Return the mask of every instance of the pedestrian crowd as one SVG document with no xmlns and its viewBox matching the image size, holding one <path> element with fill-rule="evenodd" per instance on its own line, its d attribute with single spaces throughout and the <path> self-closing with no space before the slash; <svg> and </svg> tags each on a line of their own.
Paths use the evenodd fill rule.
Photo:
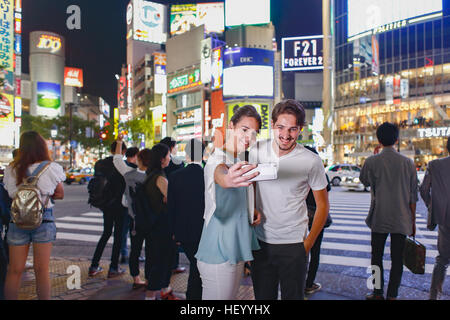
<svg viewBox="0 0 450 320">
<path fill-rule="evenodd" d="M 103 212 L 104 228 L 93 255 L 88 275 L 94 277 L 103 271 L 99 263 L 109 237 L 114 238 L 107 278 L 113 278 L 125 274 L 120 264 L 128 263 L 134 290 L 145 289 L 145 300 L 178 300 L 170 285 L 171 274 L 186 271 L 179 264 L 179 254 L 183 251 L 189 261 L 189 272 L 186 300 L 236 300 L 241 281 L 246 271 L 250 270 L 255 299 L 276 300 L 280 291 L 282 300 L 303 300 L 305 296 L 321 289 L 321 284 L 315 282 L 324 230 L 332 224 L 328 194 L 330 184 L 317 150 L 296 143 L 305 124 L 305 110 L 298 101 L 287 99 L 275 105 L 272 114 L 273 138 L 265 141 L 256 141 L 262 122 L 254 106 L 248 105 L 236 109 L 228 125 L 224 144 L 207 154 L 204 143 L 196 139 L 188 141 L 185 148 L 185 163 L 176 158 L 177 143 L 167 137 L 150 149 L 127 148 L 121 134 L 111 146 L 111 156 L 95 162 L 95 173 L 88 186 L 90 204 Z M 52 243 L 56 238 L 56 229 L 52 210 L 55 200 L 64 198 L 62 183 L 65 178 L 62 168 L 50 160 L 45 140 L 35 132 L 25 132 L 21 137 L 18 153 L 5 171 L 1 210 L 8 213 L 2 221 L 8 228 L 7 237 L 2 237 L 0 275 L 0 298 L 17 299 L 29 248 L 32 242 L 38 299 L 50 299 L 49 265 Z M 384 300 L 383 254 L 388 235 L 390 239 L 392 264 L 386 298 L 393 301 L 397 298 L 402 276 L 405 240 L 416 235 L 416 205 L 419 188 L 414 162 L 397 151 L 394 146 L 398 143 L 399 129 L 392 123 L 384 123 L 377 128 L 377 137 L 381 146 L 365 161 L 360 174 L 360 181 L 371 190 L 371 204 L 366 223 L 371 230 L 371 265 L 380 269 L 374 290 L 365 297 L 370 300 Z M 450 201 L 447 196 L 450 192 L 450 157 L 429 162 L 420 193 L 428 208 L 428 229 L 433 230 L 439 225 L 438 254 L 433 272 L 429 299 L 438 299 L 441 294 L 450 255 Z M 39 200 L 43 204 L 41 223 L 35 228 L 24 229 L 16 212 L 29 212 L 30 206 L 22 208 L 18 199 L 25 181 L 34 177 L 40 191 Z M 145 260 L 144 275 L 140 275 L 139 263 Z M 446 147 L 450 152 L 450 137 Z M 128 251 L 128 236 L 131 244 Z"/>
</svg>

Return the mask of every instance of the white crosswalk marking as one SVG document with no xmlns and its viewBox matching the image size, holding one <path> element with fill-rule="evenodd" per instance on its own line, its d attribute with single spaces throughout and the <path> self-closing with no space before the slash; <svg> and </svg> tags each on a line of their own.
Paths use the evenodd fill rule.
<svg viewBox="0 0 450 320">
<path fill-rule="evenodd" d="M 325 230 L 321 248 L 320 265 L 325 265 L 347 267 L 357 267 L 366 268 L 370 266 L 371 254 L 371 231 L 365 221 L 370 208 L 370 194 L 335 192 L 330 192 L 330 214 L 333 220 L 333 224 Z M 426 263 L 425 272 L 428 274 L 432 273 L 434 262 L 438 252 L 436 247 L 437 241 L 437 231 L 429 231 L 426 226 L 427 222 L 426 217 L 418 216 L 416 220 L 416 239 L 426 246 L 427 250 L 426 255 Z M 384 260 L 383 264 L 386 270 L 389 270 L 391 266 L 390 255 L 390 237 L 388 237 L 386 243 Z M 404 271 L 410 273 L 406 266 Z M 450 269 L 446 274 L 450 274 Z"/>
</svg>

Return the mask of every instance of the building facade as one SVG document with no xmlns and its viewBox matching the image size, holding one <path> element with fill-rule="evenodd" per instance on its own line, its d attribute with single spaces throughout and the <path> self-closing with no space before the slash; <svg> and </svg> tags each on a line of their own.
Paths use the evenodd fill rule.
<svg viewBox="0 0 450 320">
<path fill-rule="evenodd" d="M 376 127 L 386 121 L 397 124 L 400 129 L 399 149 L 401 153 L 413 159 L 418 167 L 425 165 L 431 160 L 443 156 L 446 152 L 446 141 L 450 131 L 450 42 L 450 20 L 449 1 L 445 0 L 431 1 L 425 5 L 423 1 L 400 2 L 392 1 L 392 5 L 381 7 L 382 1 L 374 1 L 369 4 L 366 0 L 333 0 L 334 20 L 334 79 L 335 86 L 333 139 L 334 147 L 334 161 L 361 164 L 373 151 L 378 142 L 376 136 Z"/>
</svg>

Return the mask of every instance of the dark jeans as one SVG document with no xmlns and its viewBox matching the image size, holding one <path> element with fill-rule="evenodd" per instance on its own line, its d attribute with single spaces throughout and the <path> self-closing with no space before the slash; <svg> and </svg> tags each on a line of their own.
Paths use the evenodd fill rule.
<svg viewBox="0 0 450 320">
<path fill-rule="evenodd" d="M 198 249 L 198 243 L 190 243 L 182 242 L 181 245 L 188 259 L 190 264 L 189 269 L 189 274 L 186 295 L 186 300 L 202 300 L 202 283 L 199 271 L 197 267 L 197 259 L 194 257 Z"/>
<path fill-rule="evenodd" d="M 270 244 L 259 241 L 261 249 L 253 252 L 254 260 L 252 263 L 252 270 L 251 274 L 253 283 L 255 300 L 276 300 L 278 296 L 278 287 L 280 284 L 281 290 L 281 299 L 286 300 L 303 300 L 304 296 L 305 282 L 308 262 L 308 258 L 303 243 L 281 244 Z"/>
<path fill-rule="evenodd" d="M 148 239 L 145 244 L 146 268 L 148 263 L 148 271 L 146 271 L 146 277 L 148 281 L 147 290 L 151 290 L 153 291 L 168 287 L 170 283 L 170 279 L 172 274 L 172 268 L 176 247 L 174 241 L 169 233 L 155 233 L 151 232 Z"/>
<path fill-rule="evenodd" d="M 403 271 L 403 254 L 406 236 L 401 234 L 394 234 L 390 233 L 391 241 L 391 256 L 392 266 L 391 266 L 389 282 L 387 293 L 387 297 L 394 298 L 398 297 L 398 289 L 400 285 Z M 388 233 L 378 233 L 372 232 L 371 237 L 372 255 L 371 264 L 380 267 L 380 288 L 374 288 L 374 294 L 384 295 L 384 280 L 383 259 L 385 244 L 387 239 Z"/>
<path fill-rule="evenodd" d="M 318 236 L 313 246 L 310 251 L 310 259 L 307 276 L 306 283 L 306 288 L 311 288 L 314 282 L 318 269 L 319 265 L 320 257 L 321 244 L 323 239 L 324 230 L 323 228 L 321 232 Z"/>
<path fill-rule="evenodd" d="M 123 214 L 124 208 L 121 204 L 119 207 L 111 209 L 106 209 L 103 211 L 104 227 L 103 233 L 98 243 L 91 263 L 91 267 L 98 267 L 99 263 L 105 247 L 114 230 L 114 239 L 111 258 L 110 270 L 117 270 L 118 268 L 119 258 L 121 246 L 122 236 L 123 220 L 124 216 Z"/>
<path fill-rule="evenodd" d="M 136 230 L 136 235 L 134 236 L 131 234 L 130 238 L 131 242 L 131 247 L 129 259 L 129 263 L 130 273 L 132 277 L 139 276 L 139 259 L 144 241 L 146 248 L 150 245 L 150 235 Z M 145 265 L 145 278 L 148 279 L 149 272 L 150 268 L 150 260 L 146 258 Z M 130 227 L 132 230 L 133 221 L 131 219 Z"/>
<path fill-rule="evenodd" d="M 127 242 L 128 234 L 130 231 L 130 227 L 132 218 L 131 217 L 128 212 L 128 208 L 125 208 L 124 213 L 123 225 L 122 236 L 121 249 L 121 253 L 122 257 L 128 257 L 128 249 Z M 130 234 L 130 242 L 131 240 L 131 232 Z"/>
<path fill-rule="evenodd" d="M 6 278 L 8 262 L 8 249 L 6 241 L 6 236 L 4 240 L 0 235 L 0 300 L 4 300 L 4 287 Z M 3 225 L 0 224 L 0 226 L 3 230 Z M 0 234 L 1 236 L 1 231 Z"/>
</svg>

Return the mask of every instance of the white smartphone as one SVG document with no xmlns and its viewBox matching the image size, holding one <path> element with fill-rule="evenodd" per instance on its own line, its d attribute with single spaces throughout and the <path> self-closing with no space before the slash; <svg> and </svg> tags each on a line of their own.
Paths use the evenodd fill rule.
<svg viewBox="0 0 450 320">
<path fill-rule="evenodd" d="M 250 175 L 255 172 L 258 171 L 260 174 L 254 178 L 248 181 L 260 181 L 273 180 L 277 179 L 277 167 L 275 163 L 260 163 L 259 165 L 258 163 L 256 168 L 243 175 L 245 176 Z"/>
</svg>

